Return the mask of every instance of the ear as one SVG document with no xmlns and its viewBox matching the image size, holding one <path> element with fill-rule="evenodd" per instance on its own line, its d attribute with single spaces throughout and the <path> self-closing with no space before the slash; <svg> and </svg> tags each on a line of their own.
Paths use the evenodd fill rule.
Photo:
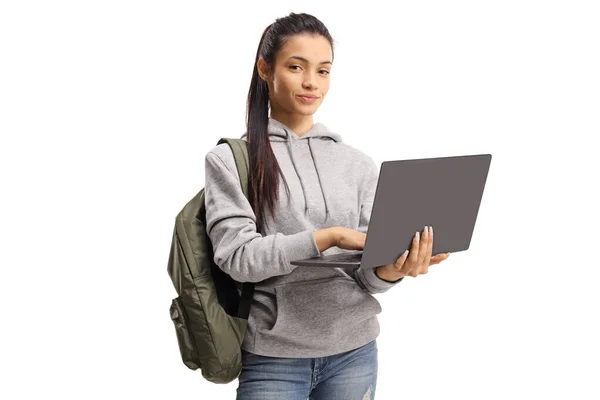
<svg viewBox="0 0 600 400">
<path fill-rule="evenodd" d="M 257 62 L 257 67 L 260 78 L 264 80 L 264 81 L 268 81 L 270 77 L 269 70 L 269 68 L 265 60 L 261 57 L 260 56 Z"/>
</svg>

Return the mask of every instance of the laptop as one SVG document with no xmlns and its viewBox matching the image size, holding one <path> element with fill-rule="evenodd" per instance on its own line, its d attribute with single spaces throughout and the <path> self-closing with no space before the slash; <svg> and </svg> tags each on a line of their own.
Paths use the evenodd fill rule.
<svg viewBox="0 0 600 400">
<path fill-rule="evenodd" d="M 491 154 L 474 154 L 461 156 L 385 161 L 381 164 L 373 206 L 368 227 L 364 250 L 343 250 L 341 254 L 324 255 L 291 262 L 292 265 L 301 266 L 330 267 L 356 267 L 367 269 L 396 262 L 406 249 L 410 250 L 413 238 L 417 230 L 422 235 L 425 226 L 433 226 L 433 242 L 432 255 L 449 252 L 454 253 L 467 250 L 470 245 L 484 190 L 492 158 Z"/>
</svg>

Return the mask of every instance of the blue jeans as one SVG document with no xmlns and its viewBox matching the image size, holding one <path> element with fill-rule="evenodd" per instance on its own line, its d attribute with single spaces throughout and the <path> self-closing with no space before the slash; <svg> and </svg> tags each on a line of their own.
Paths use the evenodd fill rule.
<svg viewBox="0 0 600 400">
<path fill-rule="evenodd" d="M 308 400 L 374 400 L 377 379 L 378 365 L 377 348 L 376 339 L 358 349 L 322 358 L 287 358 L 269 357 L 258 355 L 242 350 L 242 370 L 239 377 L 239 385 L 237 389 L 237 400 Z"/>
</svg>

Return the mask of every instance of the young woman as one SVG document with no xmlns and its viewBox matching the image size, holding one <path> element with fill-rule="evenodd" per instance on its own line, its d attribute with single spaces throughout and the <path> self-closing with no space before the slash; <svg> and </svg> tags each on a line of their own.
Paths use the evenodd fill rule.
<svg viewBox="0 0 600 400">
<path fill-rule="evenodd" d="M 333 58 L 333 40 L 325 26 L 313 15 L 292 13 L 267 27 L 259 43 L 247 104 L 247 132 L 240 137 L 248 142 L 250 169 L 250 200 L 243 195 L 232 152 L 227 144 L 218 145 L 207 153 L 205 161 L 205 191 L 207 230 L 213 245 L 214 259 L 218 266 L 239 282 L 255 282 L 255 292 L 242 348 L 243 360 L 236 397 L 243 400 L 262 399 L 291 400 L 322 399 L 331 400 L 374 399 L 378 368 L 376 338 L 379 334 L 378 314 L 382 308 L 372 294 L 385 292 L 407 276 L 415 277 L 426 273 L 429 265 L 441 263 L 449 254 L 432 256 L 432 232 L 425 226 L 421 237 L 417 231 L 410 252 L 404 254 L 394 263 L 366 271 L 353 268 L 313 268 L 292 266 L 290 262 L 310 257 L 363 249 L 378 177 L 378 169 L 371 157 L 344 143 L 341 136 L 320 123 L 313 124 L 313 115 L 322 103 L 329 89 Z"/>
</svg>

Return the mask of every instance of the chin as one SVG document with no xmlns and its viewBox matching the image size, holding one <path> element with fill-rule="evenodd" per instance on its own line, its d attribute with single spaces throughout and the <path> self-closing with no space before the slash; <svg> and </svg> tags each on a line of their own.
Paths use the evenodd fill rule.
<svg viewBox="0 0 600 400">
<path fill-rule="evenodd" d="M 310 116 L 315 114 L 318 109 L 318 107 L 313 110 L 297 110 L 297 114 L 299 114 L 305 116 Z"/>
<path fill-rule="evenodd" d="M 321 104 L 319 102 L 318 104 L 304 105 L 302 105 L 294 107 L 299 113 L 305 114 L 310 115 L 308 114 L 313 114 L 319 109 Z"/>
</svg>

